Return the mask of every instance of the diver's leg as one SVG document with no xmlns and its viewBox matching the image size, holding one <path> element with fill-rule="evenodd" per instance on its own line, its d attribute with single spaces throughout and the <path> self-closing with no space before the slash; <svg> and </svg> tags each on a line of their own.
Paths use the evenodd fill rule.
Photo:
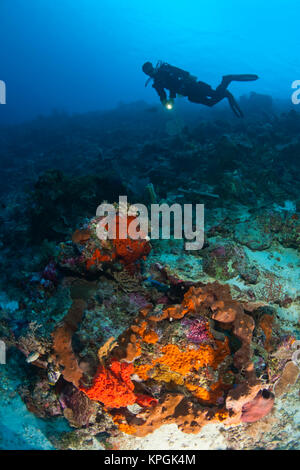
<svg viewBox="0 0 300 470">
<path fill-rule="evenodd" d="M 201 104 L 211 107 L 218 103 L 226 97 L 227 90 L 219 87 L 214 91 L 209 85 L 205 84 L 205 88 L 202 82 L 196 82 L 194 86 L 189 88 L 187 91 L 187 96 L 188 100 L 194 103 Z"/>
<path fill-rule="evenodd" d="M 192 95 L 188 95 L 187 97 L 189 101 L 193 103 L 200 104 L 211 107 L 213 106 L 223 99 L 224 99 L 224 96 L 220 97 L 211 97 L 213 98 L 202 96 L 198 96 L 194 94 Z"/>
<path fill-rule="evenodd" d="M 207 106 L 212 107 L 221 101 L 225 98 L 227 98 L 229 102 L 231 108 L 234 113 L 237 117 L 243 117 L 243 114 L 236 101 L 232 94 L 225 88 L 226 82 L 225 82 L 222 88 L 220 85 L 215 91 L 210 87 L 206 90 L 207 94 L 203 94 L 201 87 L 197 88 L 193 88 L 187 96 L 188 100 L 194 103 L 202 104 Z"/>
<path fill-rule="evenodd" d="M 234 97 L 228 90 L 222 91 L 222 93 L 221 94 L 219 89 L 218 92 L 213 93 L 211 97 L 207 97 L 201 101 L 201 104 L 211 107 L 223 100 L 225 98 L 227 98 L 230 106 L 234 114 L 239 118 L 240 118 L 244 117 L 243 113 L 239 106 Z"/>
<path fill-rule="evenodd" d="M 211 86 L 203 82 L 199 81 L 193 81 L 195 80 L 191 81 L 190 81 L 185 84 L 184 90 L 182 90 L 182 94 L 188 98 L 188 100 L 194 103 L 208 105 L 207 101 L 211 101 L 206 97 L 212 97 L 215 93 L 215 92 L 211 87 Z"/>
</svg>

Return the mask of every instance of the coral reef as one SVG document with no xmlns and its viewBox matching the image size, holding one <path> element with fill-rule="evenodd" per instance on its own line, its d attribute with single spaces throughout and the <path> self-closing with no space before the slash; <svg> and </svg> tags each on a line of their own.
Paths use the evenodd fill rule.
<svg viewBox="0 0 300 470">
<path fill-rule="evenodd" d="M 12 138 L 14 131 L 1 135 L 0 145 L 15 158 L 14 171 L 2 168 L 14 181 L 9 192 L 10 178 L 3 178 L 0 213 L 1 223 L 0 339 L 5 341 L 9 364 L 0 366 L 1 420 L 8 425 L 15 407 L 22 410 L 23 421 L 34 419 L 44 434 L 43 447 L 64 449 L 191 448 L 268 449 L 299 448 L 299 362 L 300 354 L 299 231 L 300 203 L 297 185 L 300 119 L 296 112 L 257 117 L 256 103 L 265 102 L 271 114 L 271 103 L 263 97 L 255 96 L 244 101 L 256 117 L 244 126 L 229 120 L 187 119 L 185 123 L 160 113 L 149 113 L 144 104 L 124 107 L 109 115 L 60 117 L 63 136 L 51 135 L 51 117 L 31 129 L 32 142 L 25 131 L 21 141 Z M 97 235 L 97 226 L 103 219 L 94 212 L 103 199 L 113 204 L 122 193 L 142 203 L 205 203 L 205 242 L 202 250 L 184 251 L 184 240 L 171 239 L 150 241 L 144 233 L 139 240 L 122 239 L 118 232 L 128 207 L 114 206 L 117 214 L 115 239 L 102 240 Z M 29 170 L 21 158 L 23 147 L 28 149 L 32 163 Z M 69 132 L 73 124 L 80 131 L 75 146 Z M 47 151 L 48 139 L 53 140 L 58 150 Z M 128 223 L 136 222 L 138 211 L 128 215 Z M 24 432 L 29 447 L 33 427 Z M 32 190 L 21 190 L 20 177 Z"/>
<path fill-rule="evenodd" d="M 100 401 L 108 407 L 113 416 L 117 408 L 118 421 L 123 416 L 122 424 L 129 426 L 130 434 L 144 436 L 163 424 L 175 422 L 184 432 L 197 433 L 206 422 L 223 422 L 223 424 L 234 424 L 253 421 L 267 414 L 271 409 L 270 400 L 265 404 L 267 391 L 258 394 L 263 385 L 256 377 L 250 353 L 250 347 L 254 325 L 254 319 L 244 312 L 243 305 L 231 299 L 229 287 L 215 283 L 200 287 L 191 287 L 184 296 L 182 304 L 167 307 L 156 315 L 150 305 L 141 310 L 133 325 L 118 338 L 117 343 L 110 353 L 107 359 L 109 366 L 100 366 L 90 388 L 81 388 L 92 400 Z M 121 410 L 135 403 L 142 405 L 137 393 L 146 391 L 150 394 L 147 406 L 137 414 Z M 184 334 L 184 329 L 197 321 L 201 323 L 201 340 L 194 341 L 194 330 L 191 336 Z M 215 339 L 209 327 L 209 321 L 213 321 L 216 328 L 221 328 L 227 335 L 223 341 Z M 239 341 L 239 347 L 231 345 L 230 335 Z M 237 349 L 232 355 L 231 347 Z M 158 403 L 156 398 L 160 389 Z M 203 327 L 206 331 L 203 338 Z"/>
<path fill-rule="evenodd" d="M 149 254 L 151 247 L 146 234 L 140 233 L 140 238 L 136 239 L 131 238 L 128 231 L 131 223 L 136 221 L 136 216 L 124 214 L 118 209 L 115 220 L 115 226 L 116 236 L 110 239 L 102 240 L 97 234 L 97 227 L 105 217 L 97 217 L 90 220 L 86 227 L 81 230 L 76 230 L 72 237 L 73 245 L 63 243 L 58 257 L 60 266 L 75 272 L 84 273 L 87 271 L 92 272 L 103 270 L 105 266 L 120 262 L 129 272 L 134 273 L 138 268 L 137 262 L 141 259 L 143 259 Z M 121 225 L 126 224 L 126 239 L 121 234 Z M 107 223 L 103 228 L 107 233 L 110 228 Z"/>
</svg>

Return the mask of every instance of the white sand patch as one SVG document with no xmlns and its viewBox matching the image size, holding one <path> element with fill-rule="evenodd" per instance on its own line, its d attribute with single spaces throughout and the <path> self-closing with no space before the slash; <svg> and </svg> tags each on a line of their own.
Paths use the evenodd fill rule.
<svg viewBox="0 0 300 470">
<path fill-rule="evenodd" d="M 281 322 L 283 328 L 295 334 L 295 328 L 299 328 L 300 312 L 300 305 L 299 300 L 295 301 L 287 307 L 281 307 L 277 304 L 273 304 L 266 298 L 266 294 L 270 292 L 271 286 L 268 275 L 272 276 L 275 280 L 273 288 L 275 295 L 277 290 L 278 298 L 290 297 L 291 299 L 299 299 L 300 295 L 300 260 L 299 253 L 294 249 L 277 246 L 264 251 L 255 251 L 245 248 L 245 251 L 251 261 L 259 270 L 261 274 L 259 283 L 255 285 L 248 285 L 238 277 L 226 282 L 233 286 L 237 286 L 241 291 L 248 290 L 250 286 L 255 293 L 256 300 L 265 302 L 274 307 Z"/>
<path fill-rule="evenodd" d="M 245 248 L 245 252 L 249 257 L 250 261 L 256 265 L 263 275 L 263 271 L 267 271 L 275 275 L 280 281 L 283 287 L 285 294 L 294 298 L 300 295 L 300 258 L 298 253 L 295 249 L 283 247 L 279 245 L 277 247 L 262 251 L 253 251 L 248 248 Z"/>
<path fill-rule="evenodd" d="M 221 433 L 220 434 L 221 425 L 212 423 L 203 427 L 200 433 L 196 434 L 187 434 L 180 431 L 176 424 L 170 424 L 164 425 L 152 433 L 142 438 L 132 436 L 124 434 L 112 442 L 116 443 L 122 450 L 226 450 L 226 445 L 225 440 Z"/>
</svg>

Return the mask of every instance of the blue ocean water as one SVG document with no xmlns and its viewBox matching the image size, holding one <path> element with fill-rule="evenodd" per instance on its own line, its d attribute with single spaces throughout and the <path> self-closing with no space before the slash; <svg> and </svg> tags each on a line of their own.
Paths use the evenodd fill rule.
<svg viewBox="0 0 300 470">
<path fill-rule="evenodd" d="M 3 122 L 22 120 L 57 109 L 77 112 L 110 108 L 121 102 L 130 102 L 141 99 L 151 102 L 157 100 L 149 86 L 145 91 L 141 65 L 147 60 L 155 62 L 162 60 L 189 71 L 201 80 L 216 86 L 224 74 L 237 73 L 257 73 L 261 79 L 255 84 L 234 84 L 231 89 L 238 95 L 252 90 L 288 100 L 291 94 L 291 83 L 298 78 L 299 24 L 299 4 L 296 0 L 264 2 L 257 0 L 241 2 L 237 0 L 213 0 L 209 2 L 190 0 L 183 2 L 168 0 L 161 1 L 89 0 L 36 1 L 16 0 L 2 0 L 0 8 L 1 17 L 0 44 L 1 79 L 7 84 L 7 105 L 0 107 L 0 118 Z"/>
</svg>

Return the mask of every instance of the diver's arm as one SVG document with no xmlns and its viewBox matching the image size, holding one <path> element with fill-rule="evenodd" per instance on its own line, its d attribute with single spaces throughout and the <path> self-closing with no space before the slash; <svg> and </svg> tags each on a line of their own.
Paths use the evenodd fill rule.
<svg viewBox="0 0 300 470">
<path fill-rule="evenodd" d="M 169 95 L 169 99 L 175 99 L 176 97 L 176 92 L 175 92 L 171 90 L 170 89 Z"/>
<path fill-rule="evenodd" d="M 162 103 L 166 101 L 167 99 L 167 95 L 165 89 L 159 84 L 154 82 L 152 86 L 155 89 L 159 96 L 160 100 Z"/>
</svg>

